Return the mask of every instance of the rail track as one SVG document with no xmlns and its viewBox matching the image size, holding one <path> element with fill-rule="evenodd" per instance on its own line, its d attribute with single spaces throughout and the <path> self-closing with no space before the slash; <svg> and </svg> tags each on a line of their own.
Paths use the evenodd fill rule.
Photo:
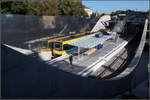
<svg viewBox="0 0 150 100">
<path fill-rule="evenodd" d="M 102 71 L 96 70 L 98 71 L 93 74 L 89 75 L 89 77 L 93 78 L 102 79 L 108 79 L 113 77 L 121 73 L 122 71 L 126 69 L 131 60 L 135 54 L 135 52 L 139 44 L 140 39 L 141 35 L 139 33 L 125 48 L 114 57 L 106 64 L 101 66 L 102 67 L 106 69 Z M 138 42 L 135 42 L 136 41 Z"/>
<path fill-rule="evenodd" d="M 109 75 L 114 72 L 116 72 L 114 71 L 120 67 L 122 66 L 116 66 L 116 64 L 120 64 L 119 65 L 123 63 L 125 60 L 126 59 L 128 58 L 123 56 L 127 55 L 126 54 L 127 50 L 124 50 L 120 55 L 115 58 L 115 59 L 111 64 L 107 65 L 105 65 L 101 66 L 105 68 L 105 70 L 96 77 L 98 78 L 103 78 Z"/>
</svg>

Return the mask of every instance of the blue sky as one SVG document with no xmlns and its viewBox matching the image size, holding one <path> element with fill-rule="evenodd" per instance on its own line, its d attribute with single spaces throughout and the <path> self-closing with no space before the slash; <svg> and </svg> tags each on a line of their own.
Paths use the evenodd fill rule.
<svg viewBox="0 0 150 100">
<path fill-rule="evenodd" d="M 119 10 L 125 10 L 127 9 L 136 10 L 140 11 L 139 10 L 145 11 L 149 9 L 149 2 L 148 0 L 134 1 L 127 1 L 129 0 L 125 1 L 114 1 L 116 0 L 112 1 L 100 1 L 96 0 L 98 1 L 94 0 L 96 1 L 92 0 L 90 0 L 88 1 L 84 0 L 82 1 L 83 5 L 84 5 L 88 7 L 93 8 L 91 9 L 95 12 L 97 11 L 99 13 L 103 13 L 103 12 L 108 14 L 114 11 Z"/>
</svg>

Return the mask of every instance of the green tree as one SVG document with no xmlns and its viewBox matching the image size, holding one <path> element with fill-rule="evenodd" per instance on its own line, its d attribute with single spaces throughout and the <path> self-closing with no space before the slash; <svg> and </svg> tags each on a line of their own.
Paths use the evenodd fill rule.
<svg viewBox="0 0 150 100">
<path fill-rule="evenodd" d="M 46 0 L 48 1 L 44 0 L 46 1 L 39 0 L 35 2 L 31 1 L 29 1 L 27 2 L 28 6 L 28 8 L 30 8 L 31 13 L 35 13 L 35 15 L 50 15 L 55 16 L 60 15 L 59 6 L 58 0 L 52 0 L 50 1 Z"/>
<path fill-rule="evenodd" d="M 103 16 L 107 14 L 103 13 L 99 16 Z"/>
<path fill-rule="evenodd" d="M 12 1 L 11 8 L 12 13 L 16 14 L 20 13 L 18 14 L 26 14 L 27 10 L 27 6 L 25 2 L 18 1 L 14 1 L 13 3 Z"/>
<path fill-rule="evenodd" d="M 111 13 L 112 16 L 120 14 L 124 11 L 121 10 L 117 10 L 117 11 Z"/>
<path fill-rule="evenodd" d="M 146 13 L 149 15 L 150 15 L 150 8 L 149 11 L 148 9 Z"/>
<path fill-rule="evenodd" d="M 100 18 L 100 17 L 99 13 L 93 13 L 92 12 L 91 17 L 96 18 Z"/>
<path fill-rule="evenodd" d="M 68 1 L 62 1 L 60 4 L 60 6 L 61 14 L 67 16 L 87 16 L 89 15 L 85 12 L 84 8 L 85 8 L 80 2 Z"/>
<path fill-rule="evenodd" d="M 58 1 L 60 0 L 45 0 L 29 1 L 30 0 L 26 1 L 21 1 L 15 0 L 17 1 L 2 1 L 1 4 L 1 8 L 0 12 L 3 14 L 22 14 L 27 15 L 25 14 L 30 15 L 41 15 L 39 16 L 45 15 L 60 16 L 58 15 L 63 16 L 88 16 L 88 15 L 84 10 L 85 7 L 80 2 L 76 2 L 67 0 L 65 0 L 61 2 Z"/>
<path fill-rule="evenodd" d="M 10 14 L 26 14 L 27 10 L 27 6 L 25 2 L 14 0 L 16 1 L 5 1 L 1 2 L 1 8 L 0 12 L 3 14 L 7 13 Z"/>
<path fill-rule="evenodd" d="M 1 6 L 0 12 L 3 14 L 7 13 L 10 14 L 11 12 L 11 5 L 12 1 L 6 2 L 2 1 L 4 2 L 0 2 Z"/>
</svg>

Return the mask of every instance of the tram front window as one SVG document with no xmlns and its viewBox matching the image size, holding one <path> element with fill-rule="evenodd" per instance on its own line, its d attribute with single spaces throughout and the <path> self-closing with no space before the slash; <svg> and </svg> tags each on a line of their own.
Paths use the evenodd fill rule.
<svg viewBox="0 0 150 100">
<path fill-rule="evenodd" d="M 67 45 L 64 45 L 63 49 L 64 47 L 64 51 L 65 49 L 67 53 L 71 53 L 72 51 L 72 53 L 76 51 L 77 49 L 77 47 L 69 45 L 65 44 Z"/>
<path fill-rule="evenodd" d="M 65 44 L 64 46 L 64 50 L 69 50 L 73 48 L 74 48 L 74 46 L 68 45 Z"/>
<path fill-rule="evenodd" d="M 60 43 L 55 43 L 55 49 L 59 51 L 62 51 L 62 44 Z"/>
</svg>

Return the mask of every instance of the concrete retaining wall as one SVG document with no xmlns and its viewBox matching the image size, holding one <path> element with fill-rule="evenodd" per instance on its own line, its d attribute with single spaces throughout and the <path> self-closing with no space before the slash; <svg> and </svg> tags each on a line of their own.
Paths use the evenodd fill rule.
<svg viewBox="0 0 150 100">
<path fill-rule="evenodd" d="M 82 32 L 89 31 L 93 28 L 94 24 L 92 23 L 96 23 L 96 19 L 76 17 L 63 16 L 65 17 L 59 16 L 38 16 L 20 15 L 0 15 L 1 16 L 2 28 L 2 43 L 6 43 L 6 44 L 18 47 L 25 48 L 26 48 L 26 45 L 24 45 L 24 42 L 44 37 L 48 37 L 60 34 L 69 34 L 69 32 L 73 32 L 77 33 Z"/>
<path fill-rule="evenodd" d="M 38 61 L 36 59 L 26 56 L 7 47 L 3 46 L 2 47 L 2 97 L 5 98 L 32 98 L 36 99 L 37 98 L 111 98 L 115 95 L 119 93 L 123 92 L 129 88 L 124 87 L 131 83 L 127 80 L 131 77 L 125 78 L 120 79 L 118 83 L 118 81 L 108 81 L 110 82 L 93 79 L 87 78 L 86 78 L 75 75 L 59 70 L 56 68 Z"/>
<path fill-rule="evenodd" d="M 131 88 L 131 84 L 133 81 L 133 75 L 135 75 L 136 71 L 136 66 L 133 65 L 134 69 L 130 71 L 128 75 L 118 78 L 110 80 L 104 80 L 106 81 L 95 79 L 87 78 L 71 74 L 71 73 L 64 72 L 56 68 L 49 65 L 47 65 L 42 62 L 40 62 L 35 59 L 28 56 L 26 56 L 11 49 L 2 45 L 2 97 L 5 98 L 75 98 L 102 98 L 100 99 L 107 98 L 111 98 L 130 89 Z M 143 42 L 142 45 L 144 45 Z M 144 38 L 143 36 L 142 39 Z M 142 60 L 137 60 L 140 61 Z"/>
<path fill-rule="evenodd" d="M 125 69 L 122 73 L 115 77 L 110 80 L 115 80 L 119 79 L 123 77 L 125 77 L 132 73 L 136 68 L 139 63 L 142 53 L 143 52 L 146 40 L 147 31 L 148 23 L 148 19 L 147 21 L 146 19 L 144 28 L 140 43 L 136 52 L 135 56 L 134 57 L 128 66 L 127 69 Z"/>
</svg>

